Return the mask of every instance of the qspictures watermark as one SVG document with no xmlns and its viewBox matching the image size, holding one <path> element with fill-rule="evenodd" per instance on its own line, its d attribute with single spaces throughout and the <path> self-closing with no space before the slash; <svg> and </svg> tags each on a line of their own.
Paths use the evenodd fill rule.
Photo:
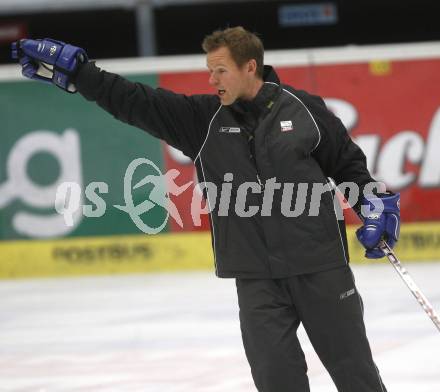
<svg viewBox="0 0 440 392">
<path fill-rule="evenodd" d="M 327 193 L 331 195 L 332 206 L 327 205 L 323 208 L 333 208 L 337 219 L 343 220 L 343 210 L 354 206 L 361 196 L 359 186 L 353 182 L 346 182 L 338 185 L 339 192 L 347 197 L 346 199 L 335 197 L 335 186 L 330 180 L 325 183 L 278 183 L 275 178 L 269 178 L 263 184 L 259 181 L 234 184 L 234 173 L 225 173 L 221 185 L 210 182 L 203 182 L 196 184 L 192 180 L 180 186 L 175 183 L 180 173 L 177 169 L 172 169 L 163 174 L 157 165 L 147 158 L 137 158 L 130 163 L 126 170 L 123 182 L 125 205 L 111 206 L 127 213 L 138 229 L 147 234 L 157 234 L 164 229 L 170 217 L 182 228 L 183 222 L 177 207 L 170 196 L 178 196 L 189 189 L 193 184 L 190 209 L 193 226 L 201 226 L 201 217 L 215 211 L 220 216 L 228 216 L 232 209 L 236 215 L 242 218 L 250 218 L 258 214 L 262 216 L 271 216 L 274 210 L 274 199 L 277 191 L 276 200 L 280 201 L 277 212 L 288 218 L 294 218 L 305 214 L 309 216 L 319 216 L 323 195 Z M 107 204 L 100 194 L 109 193 L 109 185 L 104 182 L 90 182 L 85 189 L 85 198 L 95 205 L 80 205 L 83 199 L 81 185 L 75 182 L 64 182 L 56 189 L 55 210 L 62 215 L 67 226 L 73 225 L 75 215 L 80 213 L 89 218 L 100 218 L 107 212 Z M 166 213 L 161 223 L 155 227 L 148 226 L 144 219 L 152 209 L 157 207 L 163 209 Z M 372 182 L 363 187 L 363 196 L 367 197 L 377 191 L 385 191 L 384 183 Z M 143 165 L 149 167 L 153 172 L 134 184 L 133 180 L 136 169 Z M 375 199 L 372 212 L 365 206 L 361 212 L 365 217 L 371 213 L 380 214 L 383 210 L 383 204 L 379 199 Z M 141 188 L 148 185 L 144 200 L 135 205 L 132 192 Z M 257 194 L 258 205 L 250 205 L 249 194 Z"/>
</svg>

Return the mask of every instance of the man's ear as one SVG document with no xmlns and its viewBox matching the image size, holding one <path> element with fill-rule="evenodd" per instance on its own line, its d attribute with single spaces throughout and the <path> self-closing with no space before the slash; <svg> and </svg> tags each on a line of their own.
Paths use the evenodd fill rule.
<svg viewBox="0 0 440 392">
<path fill-rule="evenodd" d="M 247 64 L 247 68 L 248 72 L 252 72 L 252 73 L 256 74 L 257 64 L 255 59 L 250 59 Z"/>
</svg>

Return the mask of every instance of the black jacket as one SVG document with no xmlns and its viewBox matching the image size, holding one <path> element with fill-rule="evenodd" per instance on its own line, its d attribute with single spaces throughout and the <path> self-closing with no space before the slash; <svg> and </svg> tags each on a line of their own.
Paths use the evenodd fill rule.
<svg viewBox="0 0 440 392">
<path fill-rule="evenodd" d="M 237 101 L 231 106 L 222 106 L 216 95 L 195 95 L 187 96 L 129 81 L 117 75 L 102 71 L 91 62 L 82 67 L 76 79 L 77 90 L 87 99 L 94 101 L 116 118 L 146 131 L 182 151 L 194 161 L 200 181 L 213 183 L 217 188 L 217 199 L 209 196 L 212 240 L 217 275 L 221 277 L 264 278 L 278 278 L 330 269 L 348 263 L 348 255 L 344 222 L 336 219 L 332 196 L 327 177 L 333 178 L 336 183 L 351 181 L 363 186 L 373 180 L 368 173 L 364 154 L 350 138 L 341 121 L 327 109 L 322 99 L 281 84 L 274 70 L 270 66 L 265 66 L 264 85 L 251 102 Z M 287 205 L 293 212 L 300 183 L 308 189 L 304 212 L 300 214 L 285 214 Z M 315 214 L 310 213 L 312 186 L 326 188 Z M 268 180 L 281 184 L 281 188 L 266 196 L 263 192 Z M 223 193 L 231 196 L 229 206 L 219 196 Z M 290 196 L 283 200 L 287 182 L 290 186 Z M 258 208 L 258 213 L 250 214 L 249 207 Z M 236 195 L 245 192 L 245 202 Z M 270 214 L 265 212 L 270 204 Z"/>
</svg>

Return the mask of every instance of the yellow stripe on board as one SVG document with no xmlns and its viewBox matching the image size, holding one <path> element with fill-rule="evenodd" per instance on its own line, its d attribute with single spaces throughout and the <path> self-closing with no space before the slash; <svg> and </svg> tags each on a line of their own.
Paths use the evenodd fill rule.
<svg viewBox="0 0 440 392">
<path fill-rule="evenodd" d="M 145 235 L 69 238 L 49 240 L 0 241 L 0 278 L 17 278 L 26 277 L 112 274 L 167 271 L 205 269 L 213 269 L 213 257 L 209 232 L 194 232 L 190 233 L 164 234 L 151 236 Z M 396 249 L 397 256 L 403 261 L 440 260 L 440 222 L 407 224 L 402 225 L 401 239 Z M 363 256 L 364 251 L 355 236 L 355 225 L 347 228 L 351 262 L 368 262 Z"/>
<path fill-rule="evenodd" d="M 212 268 L 213 258 L 209 233 L 200 232 L 175 234 L 114 236 L 70 238 L 66 239 L 0 242 L 0 278 L 84 275 L 110 274 L 181 270 L 200 269 Z"/>
</svg>

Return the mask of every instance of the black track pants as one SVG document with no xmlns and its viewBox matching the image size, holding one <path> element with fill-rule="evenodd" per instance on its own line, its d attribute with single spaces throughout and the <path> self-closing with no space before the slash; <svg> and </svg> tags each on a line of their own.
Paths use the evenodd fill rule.
<svg viewBox="0 0 440 392">
<path fill-rule="evenodd" d="M 236 279 L 240 311 L 240 321 L 244 346 L 256 387 L 261 392 L 306 392 L 310 390 L 307 375 L 307 366 L 296 333 L 298 327 L 301 321 L 316 352 L 331 376 L 339 392 L 386 392 L 372 357 L 364 326 L 361 298 L 356 289 L 352 273 L 349 265 L 331 270 L 281 279 Z"/>
</svg>

